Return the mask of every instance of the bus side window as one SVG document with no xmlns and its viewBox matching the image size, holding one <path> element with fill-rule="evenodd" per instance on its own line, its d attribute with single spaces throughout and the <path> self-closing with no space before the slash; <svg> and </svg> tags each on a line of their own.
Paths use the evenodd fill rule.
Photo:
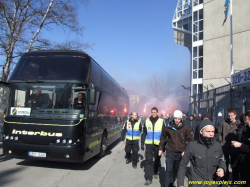
<svg viewBox="0 0 250 187">
<path fill-rule="evenodd" d="M 97 116 L 97 113 L 100 99 L 101 93 L 98 91 L 96 91 L 96 98 L 95 105 L 89 105 L 89 117 L 92 117 Z"/>
</svg>

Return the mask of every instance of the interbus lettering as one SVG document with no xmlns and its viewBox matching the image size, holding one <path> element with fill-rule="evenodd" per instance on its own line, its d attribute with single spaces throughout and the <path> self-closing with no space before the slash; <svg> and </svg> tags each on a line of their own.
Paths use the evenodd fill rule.
<svg viewBox="0 0 250 187">
<path fill-rule="evenodd" d="M 55 136 L 58 137 L 62 137 L 63 135 L 62 133 L 48 132 L 43 131 L 39 132 L 29 131 L 21 130 L 23 131 L 19 130 L 13 129 L 12 134 L 16 134 L 17 136 L 17 134 L 24 135 L 33 135 L 48 136 L 53 136 L 51 137 Z"/>
</svg>

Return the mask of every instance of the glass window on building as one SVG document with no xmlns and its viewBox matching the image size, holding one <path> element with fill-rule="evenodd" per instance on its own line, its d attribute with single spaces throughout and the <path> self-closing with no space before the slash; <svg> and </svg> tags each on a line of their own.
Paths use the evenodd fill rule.
<svg viewBox="0 0 250 187">
<path fill-rule="evenodd" d="M 199 32 L 199 40 L 203 40 L 203 31 L 201 32 Z"/>
<path fill-rule="evenodd" d="M 199 73 L 199 78 L 203 78 L 203 69 L 202 69 L 198 71 Z"/>
<path fill-rule="evenodd" d="M 200 57 L 199 60 L 199 69 L 202 69 L 203 67 L 203 57 Z"/>
<path fill-rule="evenodd" d="M 193 25 L 193 31 L 194 33 L 198 32 L 198 22 L 195 22 Z"/>
<path fill-rule="evenodd" d="M 198 21 L 198 11 L 194 11 L 196 12 L 193 12 L 193 21 Z"/>
<path fill-rule="evenodd" d="M 193 79 L 197 79 L 197 70 L 193 70 Z"/>
<path fill-rule="evenodd" d="M 203 56 L 203 45 L 201 46 L 199 46 L 199 56 Z"/>
<path fill-rule="evenodd" d="M 203 31 L 203 20 L 200 20 L 199 23 L 199 31 Z"/>
<path fill-rule="evenodd" d="M 182 20 L 181 20 L 177 22 L 178 26 L 178 28 L 182 29 Z"/>
<path fill-rule="evenodd" d="M 203 9 L 200 9 L 199 12 L 199 20 L 203 20 Z"/>
<path fill-rule="evenodd" d="M 193 37 L 193 41 L 197 41 L 198 39 L 198 37 L 196 33 L 194 33 Z"/>
<path fill-rule="evenodd" d="M 197 84 L 193 84 L 193 95 L 196 95 L 197 93 Z"/>
<path fill-rule="evenodd" d="M 194 58 L 197 57 L 198 53 L 197 55 L 197 47 L 193 47 L 193 56 Z"/>
<path fill-rule="evenodd" d="M 183 29 L 188 30 L 189 30 L 189 19 L 187 18 L 183 20 Z"/>
<path fill-rule="evenodd" d="M 203 84 L 198 84 L 198 93 L 203 93 Z"/>
<path fill-rule="evenodd" d="M 194 70 L 198 68 L 197 65 L 197 58 L 194 58 L 193 61 L 193 68 Z"/>
</svg>

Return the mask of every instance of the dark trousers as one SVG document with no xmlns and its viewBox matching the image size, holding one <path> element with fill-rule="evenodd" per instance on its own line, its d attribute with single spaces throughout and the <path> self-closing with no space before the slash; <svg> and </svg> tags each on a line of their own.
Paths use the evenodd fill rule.
<svg viewBox="0 0 250 187">
<path fill-rule="evenodd" d="M 240 177 L 241 181 L 246 181 L 246 184 L 245 184 L 241 186 L 249 187 L 250 185 L 250 156 L 246 155 L 247 154 L 242 154 L 241 156 L 240 171 Z"/>
<path fill-rule="evenodd" d="M 153 174 L 157 174 L 158 172 L 159 167 L 161 167 L 160 158 L 162 157 L 159 157 L 158 152 L 159 150 L 157 145 L 147 144 L 146 145 L 145 157 L 146 159 L 144 170 L 145 170 L 145 176 L 146 180 L 148 180 L 152 181 L 153 175 Z M 154 162 L 153 164 L 153 160 L 154 158 Z"/>
<path fill-rule="evenodd" d="M 178 172 L 179 164 L 182 158 L 181 153 L 176 153 L 171 151 L 167 149 L 166 150 L 166 167 L 165 165 L 166 169 L 165 182 L 165 187 L 172 187 L 175 180 L 176 180 Z"/>
<path fill-rule="evenodd" d="M 228 171 L 229 164 L 231 164 L 232 170 L 232 175 L 233 181 L 239 181 L 239 155 L 237 154 L 235 154 L 229 153 L 223 150 L 224 155 L 226 162 L 227 170 L 225 176 L 221 179 L 223 180 L 227 180 L 228 182 L 229 178 L 229 169 Z M 230 155 L 230 159 L 229 161 L 229 157 Z M 237 161 L 238 163 L 236 163 Z"/>
<path fill-rule="evenodd" d="M 130 140 L 126 139 L 126 147 L 125 145 L 126 158 L 130 160 L 132 156 L 132 163 L 136 165 L 138 161 L 138 157 L 139 145 L 139 140 Z M 132 150 L 132 155 L 131 153 Z"/>
</svg>

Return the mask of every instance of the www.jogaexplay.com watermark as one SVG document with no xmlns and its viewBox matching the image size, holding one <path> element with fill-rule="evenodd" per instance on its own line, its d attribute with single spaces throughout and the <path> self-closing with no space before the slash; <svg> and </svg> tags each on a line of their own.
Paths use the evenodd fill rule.
<svg viewBox="0 0 250 187">
<path fill-rule="evenodd" d="M 246 184 L 246 181 L 228 181 L 222 180 L 224 181 L 189 181 L 189 184 L 193 184 L 208 185 L 213 185 L 215 184 L 220 185 L 224 184 L 226 185 L 230 185 L 234 184 L 235 185 L 242 184 Z"/>
</svg>

